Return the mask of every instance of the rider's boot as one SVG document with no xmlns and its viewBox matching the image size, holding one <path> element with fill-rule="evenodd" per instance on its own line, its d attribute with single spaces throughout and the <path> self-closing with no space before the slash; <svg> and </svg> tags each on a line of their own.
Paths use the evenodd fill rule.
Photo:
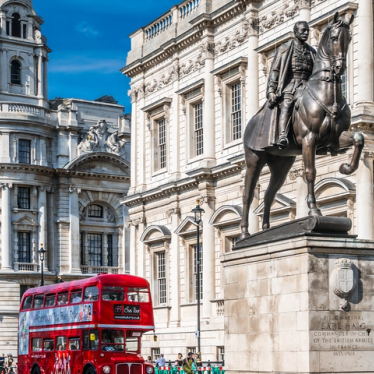
<svg viewBox="0 0 374 374">
<path fill-rule="evenodd" d="M 289 117 L 288 113 L 284 112 L 280 114 L 279 122 L 280 136 L 277 142 L 277 147 L 278 145 L 279 149 L 284 150 L 288 147 L 289 143 L 287 136 L 288 135 L 287 126 L 289 121 Z"/>
</svg>

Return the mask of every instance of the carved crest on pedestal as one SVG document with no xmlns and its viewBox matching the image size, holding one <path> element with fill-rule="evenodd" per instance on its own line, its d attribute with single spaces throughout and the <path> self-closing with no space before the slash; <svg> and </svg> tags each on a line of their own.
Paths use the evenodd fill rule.
<svg viewBox="0 0 374 374">
<path fill-rule="evenodd" d="M 330 280 L 330 284 L 334 293 L 341 298 L 340 305 L 341 309 L 346 310 L 349 305 L 347 298 L 352 295 L 356 287 L 357 281 L 352 267 L 352 263 L 350 259 L 346 258 L 336 259 L 335 264 L 336 266 L 331 275 Z"/>
</svg>

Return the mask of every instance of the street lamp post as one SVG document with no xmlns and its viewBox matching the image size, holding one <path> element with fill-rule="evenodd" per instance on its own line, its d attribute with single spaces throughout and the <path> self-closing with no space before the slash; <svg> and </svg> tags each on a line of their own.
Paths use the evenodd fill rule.
<svg viewBox="0 0 374 374">
<path fill-rule="evenodd" d="M 40 244 L 41 248 L 38 251 L 41 264 L 41 279 L 40 286 L 44 286 L 43 271 L 44 270 L 43 267 L 45 258 L 45 254 L 47 251 L 43 248 L 43 244 Z"/>
<path fill-rule="evenodd" d="M 204 211 L 200 206 L 199 200 L 197 200 L 197 205 L 192 211 L 194 214 L 194 219 L 197 229 L 197 238 L 196 261 L 196 266 L 197 280 L 196 278 L 197 286 L 197 339 L 198 351 L 197 366 L 201 366 L 202 363 L 201 358 L 201 350 L 200 337 L 201 333 L 200 324 L 200 270 L 200 225 L 202 221 L 202 215 Z"/>
</svg>

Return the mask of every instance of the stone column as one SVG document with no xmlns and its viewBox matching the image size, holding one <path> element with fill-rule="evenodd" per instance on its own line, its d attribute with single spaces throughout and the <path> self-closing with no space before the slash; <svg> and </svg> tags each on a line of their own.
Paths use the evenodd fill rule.
<svg viewBox="0 0 374 374">
<path fill-rule="evenodd" d="M 79 208 L 78 196 L 81 192 L 80 188 L 69 187 L 69 220 L 70 224 L 69 237 L 70 263 L 70 274 L 81 274 L 80 261 L 80 241 Z"/>
<path fill-rule="evenodd" d="M 44 269 L 46 271 L 48 271 L 48 261 L 47 257 L 48 253 L 53 249 L 48 247 L 47 229 L 47 192 L 45 186 L 41 186 L 39 189 L 39 199 L 38 203 L 39 217 L 39 248 L 43 243 L 45 250 L 48 252 L 45 254 Z"/>
<path fill-rule="evenodd" d="M 48 268 L 52 271 L 54 270 L 56 265 L 54 248 L 55 242 L 55 227 L 54 216 L 55 212 L 54 207 L 54 197 L 53 199 L 54 189 L 52 188 L 48 188 L 47 191 L 48 192 L 47 197 L 47 215 L 49 218 L 47 221 L 47 245 L 49 265 Z M 44 264 L 48 265 L 47 263 Z"/>
<path fill-rule="evenodd" d="M 3 11 L 2 11 L 0 16 L 1 18 L 1 34 L 3 38 L 6 34 L 6 13 Z"/>
<path fill-rule="evenodd" d="M 129 258 L 130 262 L 130 275 L 137 275 L 136 268 L 136 258 L 137 246 L 138 244 L 136 240 L 136 227 L 133 225 L 131 221 L 129 222 L 130 234 L 130 244 L 131 242 L 130 250 L 130 254 Z"/>
<path fill-rule="evenodd" d="M 179 299 L 180 291 L 180 253 L 179 246 L 180 240 L 179 236 L 175 234 L 180 222 L 179 215 L 179 208 L 170 208 L 166 213 L 166 215 L 169 219 L 171 216 L 171 244 L 169 250 L 169 262 L 173 264 L 170 268 L 170 291 L 171 297 L 170 304 L 171 308 L 170 313 L 170 323 L 175 327 L 179 326 L 180 318 L 180 297 Z"/>
<path fill-rule="evenodd" d="M 176 181 L 180 179 L 180 145 L 179 141 L 175 141 L 176 139 L 180 139 L 179 110 L 180 99 L 178 94 L 175 93 L 179 90 L 179 59 L 175 59 L 173 62 L 173 86 L 172 109 L 172 113 L 171 122 L 169 126 L 171 130 L 169 134 L 170 154 L 170 172 L 171 174 L 170 181 Z"/>
<path fill-rule="evenodd" d="M 311 7 L 310 0 L 301 0 L 300 7 L 300 15 L 299 17 L 300 21 L 305 21 L 309 22 L 311 18 Z"/>
<path fill-rule="evenodd" d="M 145 277 L 145 246 L 140 240 L 140 238 L 143 233 L 145 229 L 145 223 L 144 219 L 140 219 L 135 223 L 138 224 L 137 241 L 138 248 L 137 249 L 137 256 L 138 254 L 137 261 L 137 275 L 141 277 Z"/>
<path fill-rule="evenodd" d="M 373 70 L 373 4 L 372 0 L 360 0 L 357 12 L 358 16 L 355 22 L 355 35 L 357 35 L 357 48 L 358 52 L 357 59 L 358 68 L 357 79 L 357 102 L 373 101 L 373 81 L 374 77 Z"/>
<path fill-rule="evenodd" d="M 10 155 L 10 133 L 8 132 L 2 131 L 1 134 L 1 162 L 4 163 L 9 163 L 11 162 Z"/>
<path fill-rule="evenodd" d="M 139 109 L 139 124 L 137 128 L 138 134 L 137 144 L 133 143 L 133 147 L 139 147 L 138 149 L 143 151 L 138 152 L 139 158 L 137 159 L 136 168 L 138 174 L 137 178 L 137 187 L 136 191 L 141 192 L 146 189 L 145 174 L 145 152 L 142 150 L 145 150 L 145 126 L 146 128 L 145 119 L 145 112 Z M 139 103 L 138 101 L 139 108 L 143 108 L 145 105 L 145 100 L 144 93 L 138 91 L 138 97 Z"/>
<path fill-rule="evenodd" d="M 9 74 L 9 69 L 10 69 L 7 56 L 7 50 L 5 49 L 2 50 L 1 61 L 1 90 L 5 92 L 8 92 Z"/>
<path fill-rule="evenodd" d="M 48 59 L 46 58 L 44 59 L 43 70 L 43 82 L 44 96 L 47 100 L 48 98 Z"/>
<path fill-rule="evenodd" d="M 212 40 L 206 38 L 201 45 L 202 52 L 205 56 L 204 80 L 205 80 L 203 115 L 203 135 L 204 157 L 206 166 L 215 165 L 215 112 L 214 89 L 214 76 L 210 73 L 214 68 L 214 45 Z"/>
<path fill-rule="evenodd" d="M 43 97 L 43 74 L 42 57 L 42 53 L 40 50 L 38 57 L 38 75 L 37 79 L 38 85 L 38 97 L 41 98 Z"/>
<path fill-rule="evenodd" d="M 200 201 L 204 202 L 202 207 L 205 212 L 203 215 L 203 231 L 202 235 L 203 255 L 203 301 L 202 318 L 208 318 L 212 316 L 213 310 L 211 300 L 215 300 L 215 229 L 209 222 L 214 212 L 214 204 L 215 198 L 211 196 L 203 196 Z"/>
<path fill-rule="evenodd" d="M 28 40 L 32 40 L 34 39 L 33 30 L 33 24 L 32 20 L 29 20 L 27 24 L 27 38 Z"/>
<path fill-rule="evenodd" d="M 356 231 L 359 239 L 374 239 L 373 224 L 373 210 L 374 206 L 373 201 L 373 156 L 363 153 L 363 159 L 360 163 L 357 171 L 356 190 L 356 218 L 357 216 Z"/>
<path fill-rule="evenodd" d="M 107 233 L 103 233 L 103 244 L 102 261 L 102 266 L 108 266 L 108 246 Z M 114 243 L 112 241 L 112 248 L 114 247 Z"/>
<path fill-rule="evenodd" d="M 248 50 L 248 61 L 247 72 L 248 76 L 246 86 L 248 89 L 246 96 L 247 112 L 248 114 L 247 121 L 251 119 L 257 112 L 259 108 L 259 75 L 258 58 L 258 54 L 255 50 L 258 46 L 258 24 L 257 11 L 254 10 L 250 12 L 249 25 Z"/>
<path fill-rule="evenodd" d="M 132 107 L 131 120 L 131 141 L 132 145 L 131 150 L 131 157 L 130 162 L 132 166 L 131 169 L 131 186 L 128 193 L 131 194 L 135 193 L 137 184 L 137 156 L 136 158 L 137 152 L 137 130 L 138 132 L 137 119 L 138 112 L 137 109 L 137 90 L 134 86 L 129 92 L 130 97 L 131 96 Z"/>
<path fill-rule="evenodd" d="M 1 271 L 13 271 L 12 266 L 11 254 L 12 250 L 11 231 L 11 212 L 10 201 L 11 197 L 10 194 L 10 190 L 14 185 L 7 183 L 5 184 L 1 184 L 2 189 L 1 204 L 1 236 L 2 258 L 2 262 Z"/>
</svg>

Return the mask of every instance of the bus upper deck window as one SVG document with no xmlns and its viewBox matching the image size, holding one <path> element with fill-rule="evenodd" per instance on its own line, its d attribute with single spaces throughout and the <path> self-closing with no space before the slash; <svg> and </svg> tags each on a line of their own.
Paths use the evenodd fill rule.
<svg viewBox="0 0 374 374">
<path fill-rule="evenodd" d="M 27 296 L 29 297 L 26 297 L 23 304 L 23 308 L 21 309 L 30 309 L 32 305 L 32 301 L 33 297 L 31 296 Z"/>
<path fill-rule="evenodd" d="M 72 291 L 70 295 L 70 302 L 73 303 L 80 303 L 82 300 L 82 291 L 80 290 L 75 290 L 77 291 Z"/>
<path fill-rule="evenodd" d="M 39 294 L 41 295 L 35 295 L 34 300 L 34 309 L 38 309 L 43 307 L 44 299 L 44 294 Z"/>
<path fill-rule="evenodd" d="M 65 293 L 59 293 L 58 296 L 58 305 L 64 305 L 68 303 L 68 294 L 67 292 Z"/>
<path fill-rule="evenodd" d="M 98 293 L 99 295 L 98 287 L 96 286 L 85 287 L 84 301 L 86 302 L 89 301 L 97 301 L 98 299 Z"/>
<path fill-rule="evenodd" d="M 124 299 L 124 291 L 122 287 L 104 287 L 102 291 L 102 300 L 111 301 L 123 301 Z"/>
<path fill-rule="evenodd" d="M 57 337 L 56 339 L 56 343 L 57 351 L 65 351 L 66 349 L 66 337 Z"/>
<path fill-rule="evenodd" d="M 55 300 L 56 296 L 54 294 L 52 295 L 47 295 L 46 298 L 45 306 L 47 307 L 54 306 L 55 304 Z"/>
<path fill-rule="evenodd" d="M 149 294 L 147 289 L 129 288 L 127 297 L 128 299 L 128 301 L 135 302 L 149 302 Z"/>
</svg>

